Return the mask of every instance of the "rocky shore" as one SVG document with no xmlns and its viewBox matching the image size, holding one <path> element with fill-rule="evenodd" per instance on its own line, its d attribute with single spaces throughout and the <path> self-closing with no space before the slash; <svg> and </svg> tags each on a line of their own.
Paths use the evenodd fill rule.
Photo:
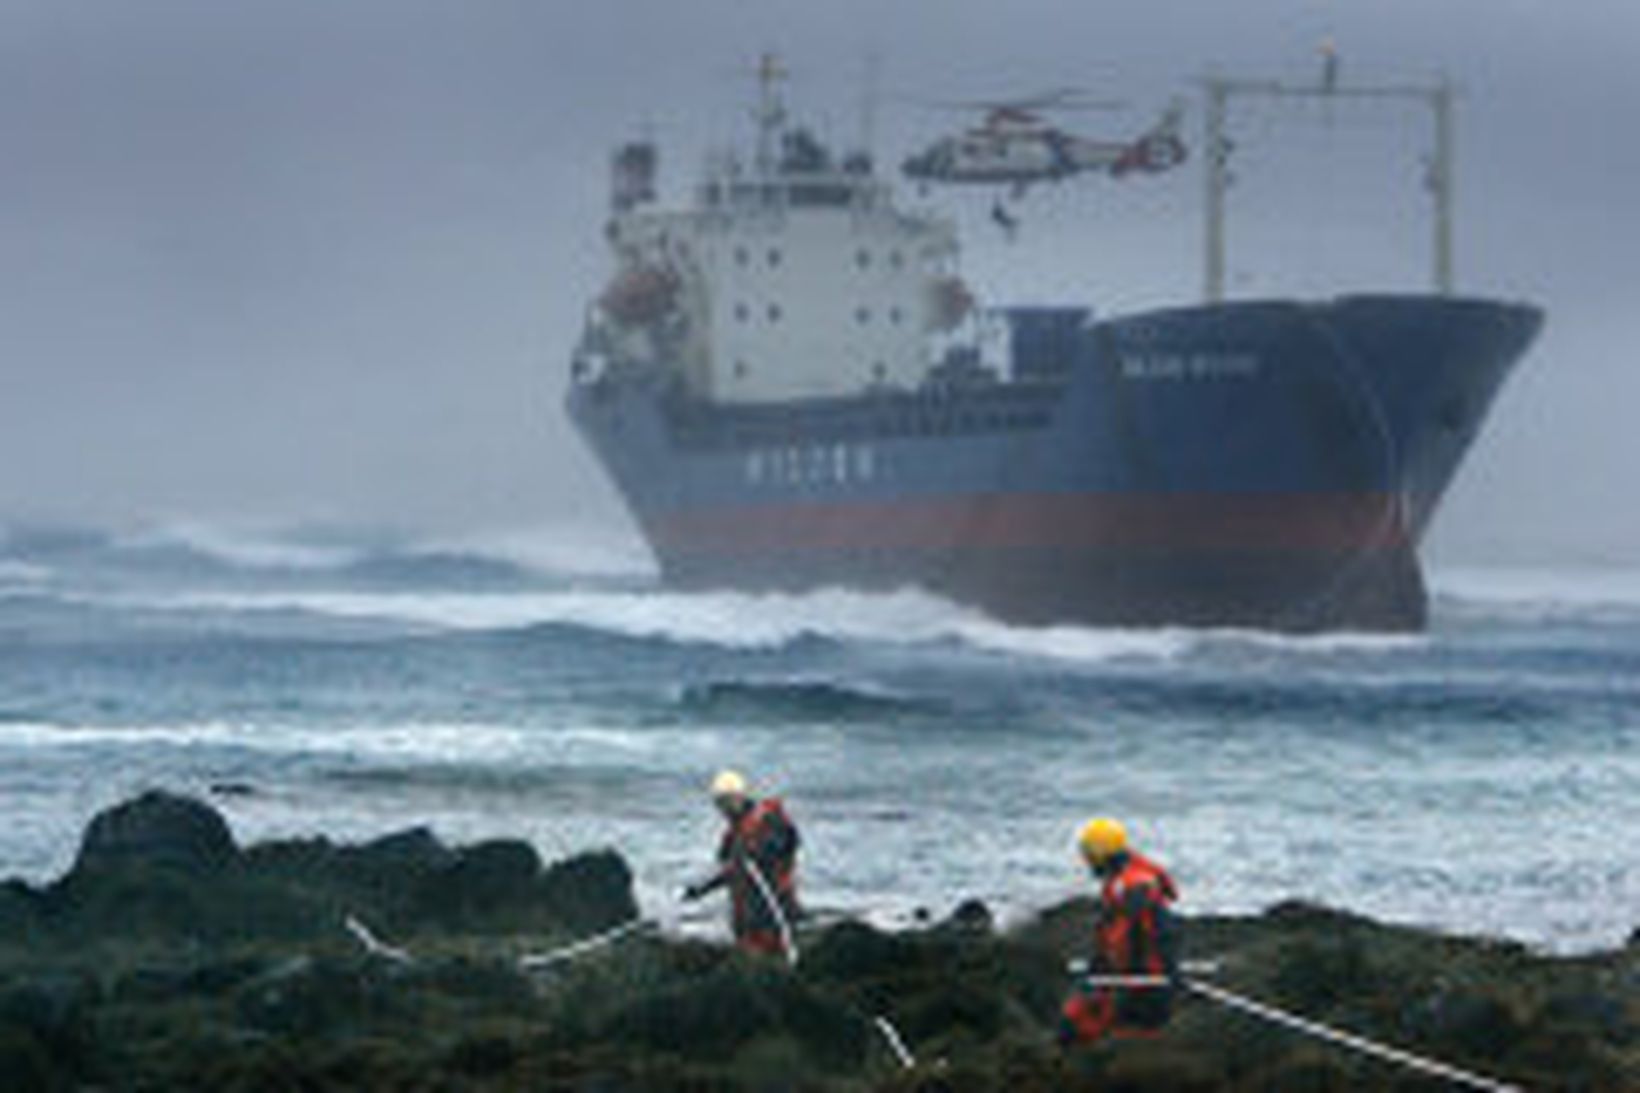
<svg viewBox="0 0 1640 1093">
<path fill-rule="evenodd" d="M 505 839 L 452 848 L 422 828 L 351 846 L 319 838 L 239 846 L 219 812 L 199 800 L 152 792 L 95 817 L 70 872 L 48 885 L 0 884 L 0 1083 L 6 1090 L 901 1090 L 1416 1090 L 1454 1087 L 1186 995 L 1166 1036 L 1062 1054 L 1052 1036 L 1070 957 L 1082 954 L 1089 907 L 1070 902 L 1003 933 L 978 903 L 919 929 L 887 933 L 850 920 L 802 929 L 798 968 L 749 960 L 721 946 L 669 937 L 640 919 L 627 863 L 607 849 L 544 865 L 530 844 Z M 1217 962 L 1213 981 L 1274 1006 L 1531 1090 L 1640 1090 L 1640 936 L 1618 951 L 1575 957 L 1546 957 L 1513 943 L 1421 933 L 1321 907 L 1284 903 L 1255 918 L 1189 918 L 1186 956 Z M 519 960 L 612 931 L 618 939 L 529 968 Z"/>
</svg>

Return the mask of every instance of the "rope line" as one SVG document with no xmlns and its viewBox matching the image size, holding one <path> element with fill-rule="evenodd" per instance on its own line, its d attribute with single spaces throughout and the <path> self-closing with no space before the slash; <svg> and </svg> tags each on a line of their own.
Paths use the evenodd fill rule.
<svg viewBox="0 0 1640 1093">
<path fill-rule="evenodd" d="M 1458 1084 L 1490 1093 L 1522 1093 L 1519 1087 L 1466 1071 L 1450 1065 L 1376 1042 L 1287 1012 L 1198 980 L 1184 980 L 1183 984 L 1187 989 L 1226 1006 L 1279 1025 Z"/>
<path fill-rule="evenodd" d="M 1462 1085 L 1492 1093 L 1521 1093 L 1520 1088 L 1400 1049 L 1389 1046 L 1299 1016 L 1196 979 L 1171 980 L 1163 975 L 1088 975 L 1080 981 L 1089 989 L 1157 989 L 1180 986 L 1221 1004 L 1278 1025 Z"/>
<path fill-rule="evenodd" d="M 540 954 L 529 954 L 519 958 L 518 963 L 521 969 L 528 971 L 541 969 L 563 961 L 569 960 L 606 946 L 643 928 L 657 925 L 653 919 L 639 917 L 631 920 L 592 936 Z"/>
<path fill-rule="evenodd" d="M 748 855 L 744 859 L 744 863 L 758 890 L 772 914 L 777 924 L 781 942 L 789 966 L 796 967 L 799 956 L 791 926 L 772 888 L 754 858 Z"/>
<path fill-rule="evenodd" d="M 350 914 L 345 917 L 344 924 L 347 929 L 370 955 L 381 957 L 397 963 L 407 964 L 414 962 L 411 954 L 406 950 L 383 943 L 357 918 Z"/>
<path fill-rule="evenodd" d="M 907 1047 L 895 1026 L 884 1015 L 878 1015 L 873 1018 L 874 1024 L 882 1034 L 899 1063 L 906 1069 L 914 1069 L 916 1060 Z"/>
</svg>

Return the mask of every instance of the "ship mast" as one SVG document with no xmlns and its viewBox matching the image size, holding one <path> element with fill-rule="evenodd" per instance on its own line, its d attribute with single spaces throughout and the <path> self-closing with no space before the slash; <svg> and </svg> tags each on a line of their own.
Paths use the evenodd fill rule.
<svg viewBox="0 0 1640 1093">
<path fill-rule="evenodd" d="M 756 167 L 760 176 L 767 176 L 774 171 L 780 136 L 786 115 L 778 84 L 788 75 L 773 53 L 764 53 L 760 59 L 757 71 L 759 87 L 759 100 L 756 118 L 757 128 Z"/>
<path fill-rule="evenodd" d="M 1225 133 L 1232 101 L 1238 98 L 1292 99 L 1329 101 L 1415 102 L 1432 110 L 1434 145 L 1423 182 L 1432 199 L 1432 283 L 1437 294 L 1450 295 L 1454 288 L 1452 223 L 1453 219 L 1454 133 L 1452 84 L 1444 77 L 1429 85 L 1340 86 L 1338 78 L 1338 58 L 1330 46 L 1323 49 L 1324 64 L 1319 82 L 1309 85 L 1284 84 L 1276 81 L 1210 76 L 1201 79 L 1204 92 L 1204 295 L 1209 302 L 1222 302 L 1225 294 L 1226 246 L 1226 193 L 1234 180 L 1227 163 L 1233 146 Z"/>
</svg>

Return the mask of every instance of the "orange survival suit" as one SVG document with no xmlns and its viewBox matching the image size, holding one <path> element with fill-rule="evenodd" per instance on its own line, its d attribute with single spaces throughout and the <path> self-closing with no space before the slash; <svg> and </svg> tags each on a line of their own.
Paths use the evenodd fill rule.
<svg viewBox="0 0 1640 1093">
<path fill-rule="evenodd" d="M 1171 905 L 1177 898 L 1177 887 L 1164 869 L 1136 852 L 1123 849 L 1097 868 L 1102 881 L 1090 971 L 1097 975 L 1160 976 L 1177 979 L 1177 924 Z M 1060 1035 L 1063 1043 L 1091 1043 L 1107 1036 L 1128 1037 L 1155 1035 L 1171 1018 L 1173 987 L 1108 988 L 1083 986 L 1063 1005 Z"/>
<path fill-rule="evenodd" d="M 799 831 L 787 815 L 779 797 L 748 802 L 737 815 L 729 817 L 717 851 L 719 870 L 710 878 L 686 891 L 692 899 L 727 884 L 731 899 L 731 925 L 738 947 L 747 952 L 776 955 L 784 953 L 779 920 L 749 867 L 754 863 L 770 889 L 788 926 L 795 924 L 800 912 L 796 894 L 796 856 L 800 843 Z"/>
</svg>

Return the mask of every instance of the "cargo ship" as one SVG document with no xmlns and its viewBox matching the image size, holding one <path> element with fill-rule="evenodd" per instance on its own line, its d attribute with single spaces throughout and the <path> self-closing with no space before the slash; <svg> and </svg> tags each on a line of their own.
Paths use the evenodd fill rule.
<svg viewBox="0 0 1640 1093">
<path fill-rule="evenodd" d="M 670 587 L 766 590 L 923 588 L 1015 624 L 1245 627 L 1286 631 L 1413 631 L 1427 625 L 1428 601 L 1416 549 L 1504 379 L 1535 337 L 1543 316 L 1530 304 L 1455 295 L 1450 289 L 1450 96 L 1443 84 L 1427 92 L 1437 118 L 1435 290 L 1304 299 L 1225 299 L 1222 286 L 1225 108 L 1242 92 L 1349 95 L 1351 88 L 1216 80 L 1206 83 L 1207 289 L 1205 301 L 1107 317 L 1059 303 L 983 309 L 960 276 L 958 237 L 951 219 L 898 201 L 892 184 L 863 152 L 840 156 L 788 119 L 775 73 L 763 73 L 752 149 L 711 155 L 689 204 L 665 208 L 657 198 L 658 151 L 649 141 L 626 144 L 615 153 L 607 229 L 615 272 L 593 303 L 571 361 L 567 411 L 624 499 Z"/>
</svg>

